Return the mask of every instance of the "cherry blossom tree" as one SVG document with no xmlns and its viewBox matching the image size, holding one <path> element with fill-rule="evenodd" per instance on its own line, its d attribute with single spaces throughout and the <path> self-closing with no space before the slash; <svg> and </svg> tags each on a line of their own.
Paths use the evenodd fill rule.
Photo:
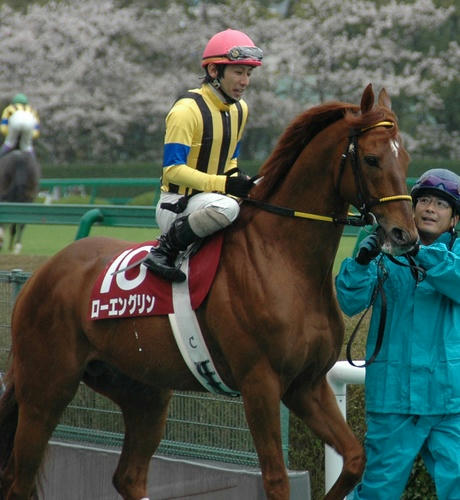
<svg viewBox="0 0 460 500">
<path fill-rule="evenodd" d="M 454 38 L 441 45 L 434 43 L 433 32 L 443 27 L 456 13 L 454 7 L 436 7 L 431 0 L 375 2 L 366 0 L 309 0 L 285 2 L 264 2 L 260 0 L 186 1 L 175 2 L 104 0 L 99 2 L 62 0 L 30 4 L 26 9 L 16 10 L 6 4 L 0 4 L 1 69 L 0 103 L 5 105 L 15 92 L 25 92 L 42 117 L 42 135 L 37 144 L 38 152 L 50 161 L 68 161 L 83 159 L 115 161 L 133 158 L 156 161 L 161 159 L 165 114 L 176 98 L 187 89 L 200 86 L 202 73 L 200 65 L 202 51 L 208 39 L 216 32 L 230 27 L 245 31 L 265 51 L 264 65 L 255 71 L 245 98 L 251 107 L 243 154 L 247 158 L 264 158 L 290 119 L 303 109 L 330 98 L 356 102 L 366 84 L 372 82 L 377 89 L 384 85 L 391 95 L 410 149 L 414 154 L 457 156 L 460 152 L 459 121 L 454 102 L 458 94 L 460 47 Z"/>
</svg>

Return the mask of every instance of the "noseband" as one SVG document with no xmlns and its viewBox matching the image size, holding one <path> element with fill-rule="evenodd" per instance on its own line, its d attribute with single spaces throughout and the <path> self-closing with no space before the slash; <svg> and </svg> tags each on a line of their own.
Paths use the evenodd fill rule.
<svg viewBox="0 0 460 500">
<path fill-rule="evenodd" d="M 349 141 L 345 151 L 342 155 L 337 185 L 336 189 L 338 193 L 345 168 L 347 159 L 350 157 L 355 183 L 357 189 L 358 207 L 359 215 L 349 214 L 345 217 L 332 217 L 298 211 L 284 207 L 274 205 L 248 197 L 242 198 L 243 202 L 248 202 L 264 210 L 278 215 L 329 222 L 342 225 L 361 226 L 372 224 L 376 222 L 375 218 L 371 211 L 373 207 L 379 204 L 395 201 L 410 201 L 412 204 L 412 199 L 410 195 L 395 195 L 378 198 L 371 197 L 363 175 L 358 153 L 358 137 L 367 131 L 377 127 L 385 127 L 390 128 L 395 126 L 393 122 L 389 121 L 382 121 L 361 129 L 351 129 L 349 135 Z"/>
</svg>

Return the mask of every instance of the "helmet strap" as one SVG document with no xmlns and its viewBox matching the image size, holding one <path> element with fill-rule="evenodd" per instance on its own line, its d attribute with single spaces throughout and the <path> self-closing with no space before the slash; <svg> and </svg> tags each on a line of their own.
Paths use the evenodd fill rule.
<svg viewBox="0 0 460 500">
<path fill-rule="evenodd" d="M 451 234 L 450 240 L 448 245 L 448 249 L 451 250 L 452 250 L 454 244 L 457 238 L 457 233 L 454 226 L 450 230 L 450 236 Z"/>
<path fill-rule="evenodd" d="M 231 97 L 222 90 L 222 88 L 218 88 L 219 91 L 223 96 L 227 104 L 233 104 L 237 102 L 237 100 Z"/>
<path fill-rule="evenodd" d="M 221 78 L 216 77 L 210 81 L 210 83 L 215 89 L 219 90 L 221 86 L 220 79 Z"/>
<path fill-rule="evenodd" d="M 219 66 L 218 67 L 218 73 L 216 77 L 214 78 L 210 77 L 208 81 L 209 81 L 210 85 L 215 89 L 222 95 L 224 99 L 227 104 L 233 104 L 237 102 L 237 100 L 231 97 L 227 94 L 225 93 L 221 87 L 221 79 L 223 75 L 225 69 L 223 65 Z M 208 72 L 207 71 L 207 75 L 210 76 Z"/>
</svg>

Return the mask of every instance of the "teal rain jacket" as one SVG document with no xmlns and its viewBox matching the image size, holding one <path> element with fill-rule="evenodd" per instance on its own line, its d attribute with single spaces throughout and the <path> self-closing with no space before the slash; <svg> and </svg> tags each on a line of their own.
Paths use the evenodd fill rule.
<svg viewBox="0 0 460 500">
<path fill-rule="evenodd" d="M 382 254 L 368 265 L 361 265 L 351 258 L 345 259 L 336 280 L 337 295 L 342 310 L 349 316 L 356 315 L 368 306 L 377 281 L 378 263 L 380 258 L 387 275 L 384 285 L 387 301 L 387 316 L 382 348 L 375 362 L 366 369 L 366 409 L 373 412 L 430 415 L 460 413 L 460 239 L 456 240 L 451 252 L 447 247 L 451 236 L 445 232 L 433 245 L 422 246 L 415 260 L 426 270 L 426 278 L 417 285 L 408 268 L 396 265 Z M 380 294 L 373 309 L 366 347 L 366 359 L 370 357 L 375 345 L 381 309 L 381 299 Z M 400 257 L 399 261 L 407 263 L 406 259 Z"/>
</svg>

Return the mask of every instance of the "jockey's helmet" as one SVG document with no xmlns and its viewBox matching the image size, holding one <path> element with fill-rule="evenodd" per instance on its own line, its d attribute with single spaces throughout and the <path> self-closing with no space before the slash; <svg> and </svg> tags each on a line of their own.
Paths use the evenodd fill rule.
<svg viewBox="0 0 460 500">
<path fill-rule="evenodd" d="M 13 97 L 12 102 L 12 104 L 22 104 L 27 105 L 28 103 L 28 99 L 26 95 L 22 93 L 18 93 Z"/>
<path fill-rule="evenodd" d="M 204 50 L 202 58 L 202 67 L 206 67 L 209 63 L 259 66 L 262 64 L 263 53 L 261 49 L 255 46 L 254 42 L 243 32 L 231 29 L 227 29 L 216 34 L 209 40 Z"/>
<path fill-rule="evenodd" d="M 449 202 L 455 213 L 460 214 L 460 177 L 450 170 L 438 168 L 440 169 L 431 169 L 425 172 L 417 181 L 414 185 L 411 191 L 414 205 L 419 197 L 427 194 L 431 194 Z"/>
</svg>

